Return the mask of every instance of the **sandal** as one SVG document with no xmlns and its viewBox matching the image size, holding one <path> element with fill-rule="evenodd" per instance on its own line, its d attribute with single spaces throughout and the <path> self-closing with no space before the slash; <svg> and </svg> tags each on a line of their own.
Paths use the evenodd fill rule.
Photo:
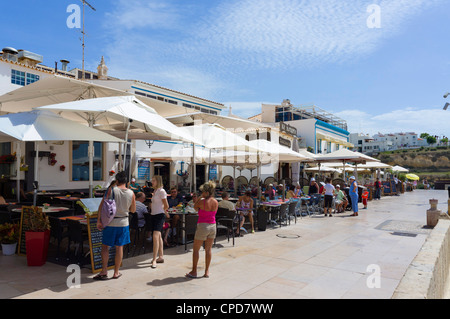
<svg viewBox="0 0 450 319">
<path fill-rule="evenodd" d="M 117 279 L 121 277 L 122 275 L 120 272 L 117 276 L 113 276 L 112 279 Z"/>
<path fill-rule="evenodd" d="M 164 263 L 164 259 L 162 258 L 158 258 L 156 261 L 156 263 Z"/>
<path fill-rule="evenodd" d="M 197 276 L 192 275 L 189 273 L 188 273 L 184 276 L 191 279 L 197 279 Z"/>
<path fill-rule="evenodd" d="M 108 279 L 107 274 L 101 275 L 103 274 L 98 274 L 92 278 L 94 279 L 92 280 L 106 280 Z"/>
</svg>

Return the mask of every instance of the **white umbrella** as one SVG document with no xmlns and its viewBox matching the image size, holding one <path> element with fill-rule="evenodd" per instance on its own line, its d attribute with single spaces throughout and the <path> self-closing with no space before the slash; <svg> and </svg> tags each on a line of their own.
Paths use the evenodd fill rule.
<svg viewBox="0 0 450 319">
<path fill-rule="evenodd" d="M 347 149 L 340 149 L 340 150 L 327 154 L 317 156 L 316 161 L 320 163 L 325 162 L 333 162 L 340 161 L 344 167 L 344 181 L 345 179 L 345 166 L 344 164 L 348 162 L 356 164 L 364 164 L 367 162 L 380 162 L 379 160 L 358 152 L 351 151 Z"/>
<path fill-rule="evenodd" d="M 396 165 L 397 166 L 392 167 L 392 171 L 397 172 L 409 172 L 409 169 L 404 168 L 400 166 Z"/>
<path fill-rule="evenodd" d="M 213 149 L 218 149 L 242 151 L 255 151 L 259 150 L 251 146 L 248 141 L 243 138 L 219 125 L 213 124 L 204 124 L 202 125 L 197 125 L 179 128 L 199 140 L 200 140 L 202 145 L 211 151 Z M 192 172 L 193 170 L 192 179 L 192 185 L 194 186 L 194 190 L 196 189 L 195 180 L 195 162 L 193 159 Z M 196 148 L 194 144 L 193 152 L 196 153 Z"/>
<path fill-rule="evenodd" d="M 250 141 L 250 145 L 260 150 L 260 154 L 263 158 L 266 157 L 265 161 L 270 162 L 275 161 L 288 163 L 292 163 L 312 160 L 307 154 L 303 155 L 277 143 L 264 140 L 254 140 Z"/>
<path fill-rule="evenodd" d="M 75 122 L 63 118 L 49 111 L 34 110 L 30 112 L 16 113 L 0 116 L 0 141 L 30 141 L 35 142 L 36 153 L 35 162 L 35 179 L 37 179 L 38 157 L 38 146 L 37 142 L 42 141 L 66 141 L 70 140 L 85 141 L 114 142 L 123 142 L 122 140 L 108 134 Z M 20 183 L 18 175 L 17 178 L 17 196 L 20 201 Z M 20 154 L 17 161 L 17 171 L 19 174 L 20 168 Z M 36 198 L 34 198 L 34 204 L 36 204 Z M 37 190 L 35 188 L 35 197 Z M 20 152 L 20 147 L 17 148 Z"/>
<path fill-rule="evenodd" d="M 73 120 L 87 122 L 92 128 L 94 125 L 115 131 L 120 130 L 119 136 L 123 136 L 126 142 L 128 139 L 128 133 L 131 127 L 136 129 L 145 134 L 146 139 L 173 139 L 191 142 L 199 142 L 184 132 L 161 116 L 152 108 L 143 103 L 133 96 L 118 96 L 116 97 L 109 97 L 83 100 L 52 105 L 40 107 L 37 109 L 51 110 L 65 117 Z M 89 183 L 90 193 L 92 193 L 93 185 L 93 143 L 90 141 L 90 166 Z M 126 144 L 125 147 L 124 158 L 126 158 Z"/>
<path fill-rule="evenodd" d="M 192 160 L 193 154 L 193 148 L 189 147 L 190 148 L 184 148 L 176 147 L 171 150 L 163 152 L 157 152 L 146 155 L 145 158 L 159 159 L 168 160 L 181 160 L 188 161 Z M 202 148 L 198 148 L 195 153 L 195 160 L 198 164 L 206 161 L 210 154 L 208 150 Z"/>
</svg>

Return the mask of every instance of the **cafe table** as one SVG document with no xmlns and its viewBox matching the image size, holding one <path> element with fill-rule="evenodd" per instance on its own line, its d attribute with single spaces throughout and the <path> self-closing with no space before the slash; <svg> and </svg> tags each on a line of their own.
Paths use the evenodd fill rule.
<svg viewBox="0 0 450 319">
<path fill-rule="evenodd" d="M 173 208 L 169 208 L 168 213 L 171 214 L 175 214 L 181 216 L 181 222 L 184 226 L 186 219 L 185 221 L 185 216 L 188 215 L 199 214 L 193 208 L 185 207 L 184 213 L 183 210 L 181 207 L 171 207 Z M 181 235 L 184 240 L 184 231 L 183 232 L 182 230 Z"/>
<path fill-rule="evenodd" d="M 65 201 L 71 202 L 71 208 L 73 208 L 75 207 L 75 203 L 81 199 L 80 197 L 64 196 L 57 196 L 59 197 L 54 197 L 60 200 Z"/>
<path fill-rule="evenodd" d="M 42 212 L 47 213 L 57 213 L 69 210 L 69 208 L 65 207 L 58 207 L 50 206 L 47 208 L 46 208 L 43 206 L 37 206 L 42 209 Z M 22 208 L 15 208 L 11 210 L 14 212 L 21 212 L 22 210 Z"/>
</svg>

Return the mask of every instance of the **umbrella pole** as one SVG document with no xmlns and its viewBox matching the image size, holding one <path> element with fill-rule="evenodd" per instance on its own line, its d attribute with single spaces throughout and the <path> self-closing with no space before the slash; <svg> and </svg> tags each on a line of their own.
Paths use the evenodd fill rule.
<svg viewBox="0 0 450 319">
<path fill-rule="evenodd" d="M 197 192 L 196 177 L 196 172 L 195 151 L 195 143 L 192 144 L 193 149 L 193 153 L 192 168 L 192 183 L 193 191 L 196 192 Z"/>
<path fill-rule="evenodd" d="M 35 143 L 35 153 L 34 172 L 34 179 L 33 186 L 34 190 L 33 197 L 33 206 L 36 206 L 37 202 L 38 183 L 38 176 L 37 178 L 38 172 L 38 162 L 39 156 L 38 158 L 39 150 L 39 146 L 37 140 Z"/>
<path fill-rule="evenodd" d="M 89 143 L 88 153 L 89 155 L 89 198 L 93 198 L 93 171 L 94 147 L 94 141 L 90 140 Z M 89 114 L 89 127 L 93 128 L 94 122 L 94 118 L 93 114 Z"/>
<path fill-rule="evenodd" d="M 132 120 L 128 120 L 128 123 L 125 135 L 124 152 L 124 170 L 126 167 L 127 156 L 128 144 L 128 140 L 129 130 Z M 130 183 L 131 179 L 131 145 L 130 148 L 130 156 L 129 167 L 128 165 L 129 172 L 128 176 L 129 178 L 128 180 Z"/>
<path fill-rule="evenodd" d="M 20 149 L 21 144 L 22 143 L 18 142 L 16 144 L 16 153 L 17 163 L 16 167 L 17 171 L 16 176 L 16 190 L 17 202 L 20 203 L 20 167 L 21 151 L 21 147 Z"/>
</svg>

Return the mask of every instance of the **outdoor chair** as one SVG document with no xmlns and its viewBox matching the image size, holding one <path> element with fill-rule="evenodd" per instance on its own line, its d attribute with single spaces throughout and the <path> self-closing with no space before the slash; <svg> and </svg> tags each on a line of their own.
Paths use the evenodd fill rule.
<svg viewBox="0 0 450 319">
<path fill-rule="evenodd" d="M 288 217 L 288 203 L 283 203 L 279 208 L 278 215 L 279 219 L 280 227 L 281 228 L 283 221 L 287 224 L 285 224 L 287 227 Z"/>
<path fill-rule="evenodd" d="M 136 251 L 136 247 L 139 241 L 141 232 L 144 232 L 144 237 L 142 241 L 142 245 L 139 249 L 138 254 L 143 248 L 145 252 L 145 228 L 146 230 L 145 223 L 143 226 L 139 227 L 139 223 L 138 214 L 136 213 L 131 213 L 129 217 L 129 227 L 130 231 L 133 231 L 134 233 L 133 239 L 130 244 L 127 245 L 127 258 L 130 252 L 130 246 L 133 245 L 133 256 L 135 255 Z"/>
<path fill-rule="evenodd" d="M 0 214 L 0 225 L 3 224 L 7 223 L 11 223 L 10 213 L 9 212 L 1 211 Z"/>
<path fill-rule="evenodd" d="M 235 243 L 235 242 L 234 219 L 236 215 L 236 211 L 230 211 L 229 209 L 225 208 L 218 208 L 218 210 L 215 217 L 216 221 L 216 228 L 218 233 L 220 229 L 221 230 L 225 230 L 228 241 L 229 243 L 230 239 L 230 234 L 232 235 L 233 245 L 234 247 Z M 214 246 L 216 243 L 216 241 L 217 235 L 214 241 Z"/>
<path fill-rule="evenodd" d="M 68 248 L 70 251 L 70 243 L 74 242 L 72 243 L 78 244 L 75 249 L 75 256 L 77 259 L 78 264 L 81 264 L 81 258 L 83 255 L 83 250 L 84 242 L 89 240 L 88 239 L 88 235 L 87 231 L 83 230 L 83 228 L 80 222 L 76 220 L 67 219 L 68 233 L 68 240 L 69 238 Z M 80 254 L 78 251 L 81 250 Z"/>
<path fill-rule="evenodd" d="M 188 237 L 189 236 L 194 236 L 196 229 L 199 215 L 195 214 L 189 214 L 185 216 L 185 223 L 180 226 L 179 231 L 177 236 L 182 232 L 184 232 L 183 239 L 185 246 L 185 251 L 187 251 Z"/>
<path fill-rule="evenodd" d="M 143 245 L 144 249 L 143 254 L 145 254 L 146 248 L 145 241 L 146 243 L 146 238 L 145 238 L 147 233 L 151 231 L 151 214 L 149 213 L 145 213 L 144 216 L 145 221 L 144 232 L 144 236 Z"/>
<path fill-rule="evenodd" d="M 60 246 L 61 242 L 64 238 L 68 238 L 69 233 L 68 232 L 65 228 L 61 219 L 54 217 L 50 216 L 49 219 L 51 229 L 50 230 L 50 237 L 55 239 L 57 242 L 57 250 L 55 259 L 59 261 L 60 250 Z"/>
<path fill-rule="evenodd" d="M 21 209 L 23 205 L 9 205 L 7 208 L 9 212 L 10 218 L 12 222 L 20 222 L 21 217 L 21 213 L 19 212 L 14 212 L 13 209 L 21 208 L 19 209 Z"/>
<path fill-rule="evenodd" d="M 313 194 L 309 195 L 311 196 L 310 200 L 307 203 L 307 211 L 310 217 L 312 215 L 320 214 L 320 205 L 321 195 L 319 194 Z"/>
<path fill-rule="evenodd" d="M 300 216 L 302 220 L 303 214 L 303 201 L 300 199 L 298 199 L 297 203 L 296 201 L 295 212 L 295 217 Z M 305 209 L 306 213 L 308 212 Z M 306 209 L 306 204 L 305 207 Z"/>
<path fill-rule="evenodd" d="M 301 204 L 301 201 L 299 200 L 291 200 L 291 202 L 289 202 L 288 208 L 288 212 L 287 216 L 289 221 L 289 226 L 290 224 L 292 216 L 293 217 L 295 221 L 295 225 L 297 222 L 297 218 L 296 209 L 298 205 L 299 201 Z"/>
</svg>

